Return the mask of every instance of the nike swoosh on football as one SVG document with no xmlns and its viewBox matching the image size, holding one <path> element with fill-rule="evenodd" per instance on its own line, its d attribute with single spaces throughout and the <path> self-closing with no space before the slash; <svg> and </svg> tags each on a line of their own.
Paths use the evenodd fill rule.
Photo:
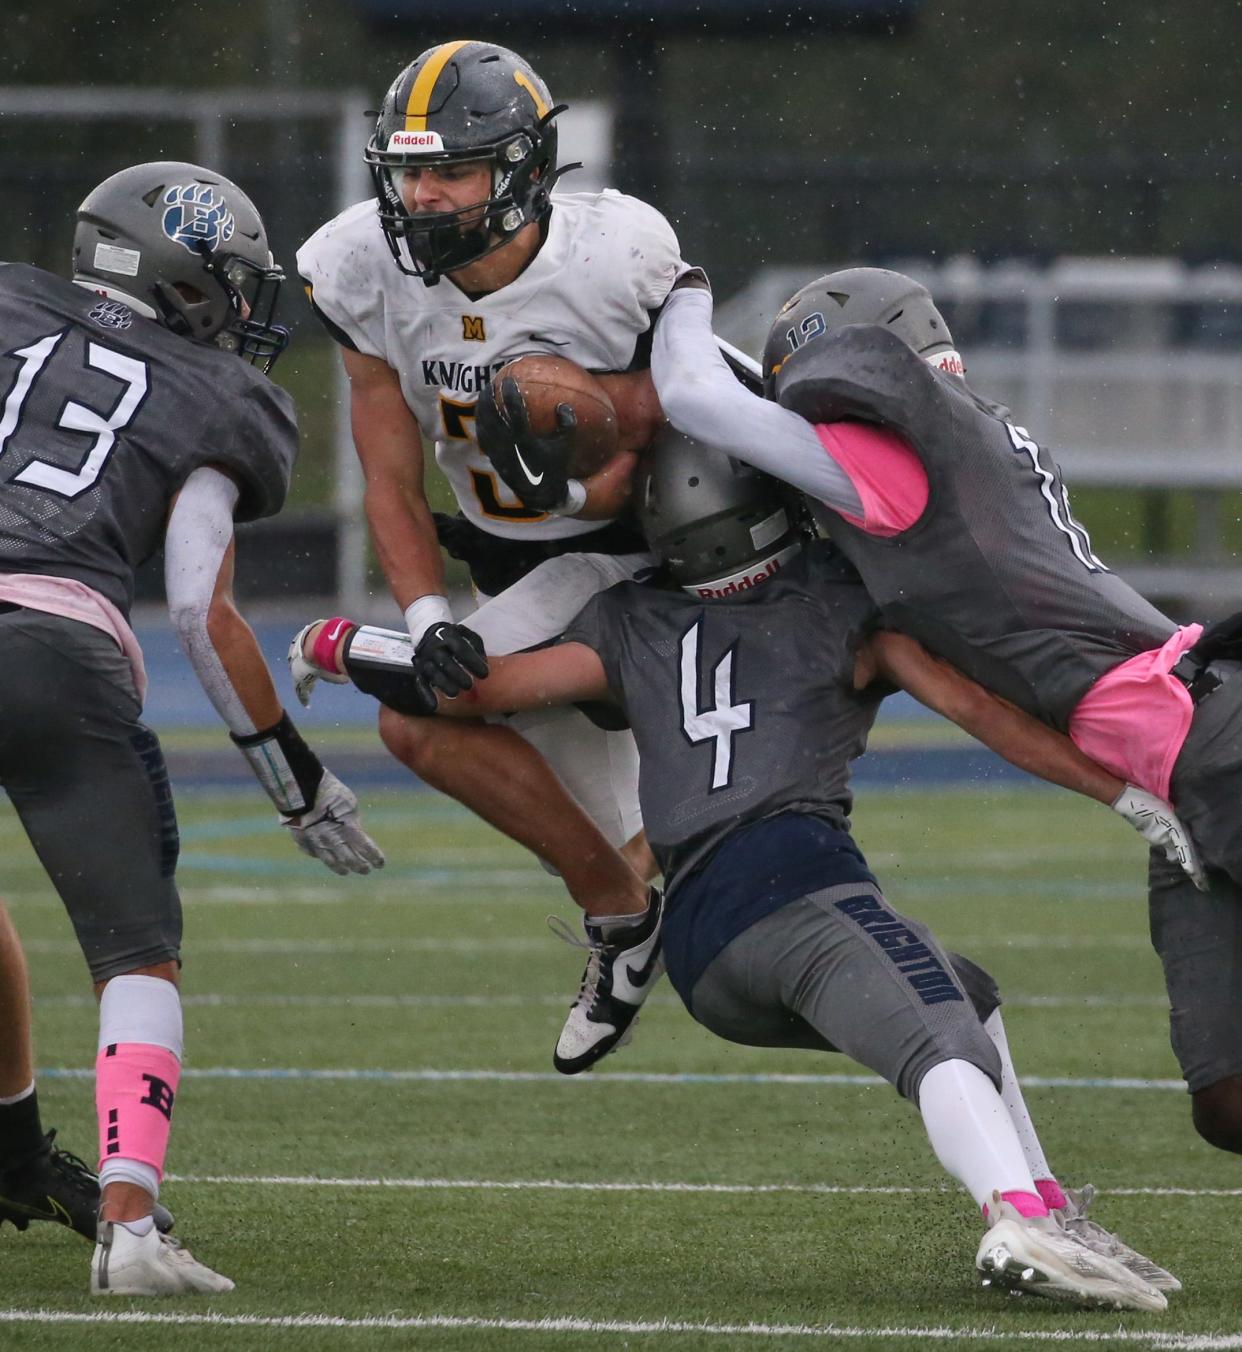
<svg viewBox="0 0 1242 1352">
<path fill-rule="evenodd" d="M 536 477 L 530 470 L 523 458 L 520 451 L 515 448 L 515 452 L 517 460 L 523 472 L 526 476 L 528 480 L 533 486 L 537 486 L 542 482 L 544 475 L 542 472 Z"/>
<path fill-rule="evenodd" d="M 553 346 L 569 346 L 568 340 L 558 340 L 542 333 L 532 333 L 528 334 L 528 340 L 538 342 L 546 343 Z"/>
</svg>

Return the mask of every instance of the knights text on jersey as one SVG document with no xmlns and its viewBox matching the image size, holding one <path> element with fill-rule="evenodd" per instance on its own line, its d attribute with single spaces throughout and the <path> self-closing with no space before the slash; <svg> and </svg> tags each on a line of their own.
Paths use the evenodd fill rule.
<svg viewBox="0 0 1242 1352">
<path fill-rule="evenodd" d="M 162 544 L 170 503 L 194 468 L 211 464 L 228 470 L 240 483 L 239 520 L 274 514 L 283 504 L 297 448 L 295 413 L 288 395 L 234 354 L 180 337 L 118 302 L 25 264 L 0 264 L 0 499 L 0 572 L 45 574 L 82 581 L 127 613 L 132 599 L 134 570 Z"/>
<path fill-rule="evenodd" d="M 585 643 L 601 656 L 611 689 L 624 706 L 640 752 L 639 796 L 648 839 L 675 896 L 677 881 L 701 865 L 737 826 L 787 812 L 822 817 L 841 829 L 849 826 L 849 761 L 862 752 L 881 695 L 852 689 L 856 647 L 876 614 L 870 599 L 827 544 L 815 543 L 757 590 L 706 601 L 672 589 L 623 582 L 592 599 L 566 630 L 565 641 Z"/>
<path fill-rule="evenodd" d="M 364 354 L 382 359 L 397 372 L 405 398 L 452 487 L 464 516 L 489 533 L 509 538 L 563 538 L 598 529 L 600 523 L 545 515 L 523 507 L 502 483 L 474 440 L 474 405 L 480 389 L 502 365 L 522 353 L 543 352 L 566 356 L 592 371 L 627 370 L 639 340 L 683 268 L 674 231 L 655 208 L 611 190 L 596 194 L 555 194 L 544 243 L 525 271 L 507 286 L 474 300 L 445 277 L 434 288 L 398 270 L 381 232 L 373 199 L 355 205 L 322 227 L 298 252 L 298 265 L 316 309 L 334 334 Z"/>
</svg>

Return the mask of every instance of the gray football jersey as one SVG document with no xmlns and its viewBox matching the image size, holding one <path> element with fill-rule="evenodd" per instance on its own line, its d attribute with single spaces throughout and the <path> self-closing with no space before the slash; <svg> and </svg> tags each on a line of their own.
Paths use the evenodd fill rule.
<svg viewBox="0 0 1242 1352">
<path fill-rule="evenodd" d="M 631 722 L 640 754 L 639 799 L 649 841 L 669 884 L 704 862 L 726 835 L 741 824 L 785 812 L 814 814 L 848 830 L 850 760 L 862 753 L 882 692 L 855 692 L 852 683 L 857 647 L 876 612 L 852 571 L 825 542 L 816 542 L 759 588 L 706 602 L 681 591 L 626 581 L 594 597 L 570 625 L 564 637 L 591 647 L 602 659 L 611 688 Z"/>
<path fill-rule="evenodd" d="M 927 508 L 916 524 L 892 538 L 870 535 L 823 508 L 816 513 L 822 527 L 854 563 L 889 627 L 910 634 L 967 675 L 1062 731 L 1079 700 L 1102 674 L 1132 656 L 1161 646 L 1176 630 L 1173 623 L 1109 570 L 1094 554 L 1086 532 L 1073 516 L 1059 467 L 1000 407 L 985 403 L 955 377 L 934 369 L 891 332 L 876 325 L 848 327 L 803 348 L 788 360 L 777 378 L 780 403 L 820 422 L 849 418 L 884 424 L 911 443 L 926 469 L 930 491 Z"/>
<path fill-rule="evenodd" d="M 126 613 L 132 601 L 134 570 L 162 544 L 171 500 L 195 468 L 214 464 L 230 471 L 241 485 L 237 519 L 248 520 L 276 513 L 283 504 L 297 448 L 296 420 L 289 396 L 237 355 L 178 336 L 121 304 L 28 265 L 0 265 L 0 572 L 49 574 L 78 580 L 96 589 Z"/>
</svg>

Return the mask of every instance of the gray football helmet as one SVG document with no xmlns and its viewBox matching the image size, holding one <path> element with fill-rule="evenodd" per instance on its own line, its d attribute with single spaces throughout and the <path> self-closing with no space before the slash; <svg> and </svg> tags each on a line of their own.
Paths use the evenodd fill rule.
<svg viewBox="0 0 1242 1352">
<path fill-rule="evenodd" d="M 936 366 L 959 376 L 966 371 L 947 325 L 926 288 L 906 275 L 879 268 L 853 268 L 825 275 L 804 286 L 786 302 L 771 325 L 763 355 L 764 388 L 771 394 L 773 379 L 785 360 L 796 350 L 817 339 L 852 324 L 878 324 L 890 329 L 917 353 Z"/>
<path fill-rule="evenodd" d="M 73 245 L 73 280 L 126 294 L 154 309 L 156 319 L 178 335 L 235 352 L 267 372 L 288 343 L 288 329 L 272 323 L 283 273 L 273 262 L 263 222 L 249 197 L 230 180 L 205 168 L 184 162 L 155 162 L 134 166 L 111 176 L 87 195 L 78 210 Z"/>
<path fill-rule="evenodd" d="M 399 74 L 385 96 L 365 158 L 371 168 L 383 231 L 399 268 L 433 286 L 444 273 L 454 271 L 500 248 L 526 225 L 543 219 L 551 210 L 550 193 L 558 176 L 556 119 L 567 105 L 554 105 L 546 85 L 525 59 L 503 47 L 479 41 L 452 41 L 426 50 Z M 399 192 L 399 176 L 406 168 L 440 166 L 482 160 L 492 167 L 489 198 L 458 211 L 410 214 Z"/>
<path fill-rule="evenodd" d="M 635 500 L 639 522 L 650 548 L 666 566 L 672 578 L 691 594 L 706 597 L 730 595 L 750 588 L 774 574 L 800 547 L 803 536 L 797 495 L 773 478 L 669 428 L 662 432 L 640 461 L 635 478 Z"/>
</svg>

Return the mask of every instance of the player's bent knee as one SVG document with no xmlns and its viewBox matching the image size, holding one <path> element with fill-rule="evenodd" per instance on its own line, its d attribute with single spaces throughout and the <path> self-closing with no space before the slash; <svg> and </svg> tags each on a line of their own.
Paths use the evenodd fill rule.
<svg viewBox="0 0 1242 1352">
<path fill-rule="evenodd" d="M 379 711 L 378 730 L 383 744 L 390 753 L 417 774 L 427 766 L 434 752 L 439 726 L 433 718 L 417 718 L 399 713 L 382 704 Z"/>
<path fill-rule="evenodd" d="M 1231 1077 L 1192 1094 L 1192 1115 L 1195 1129 L 1204 1140 L 1216 1148 L 1231 1153 L 1242 1154 L 1242 1077 Z"/>
<path fill-rule="evenodd" d="M 990 973 L 966 957 L 956 952 L 946 951 L 946 955 L 960 984 L 974 1007 L 980 1023 L 984 1022 L 1003 1004 L 998 984 Z"/>
</svg>

